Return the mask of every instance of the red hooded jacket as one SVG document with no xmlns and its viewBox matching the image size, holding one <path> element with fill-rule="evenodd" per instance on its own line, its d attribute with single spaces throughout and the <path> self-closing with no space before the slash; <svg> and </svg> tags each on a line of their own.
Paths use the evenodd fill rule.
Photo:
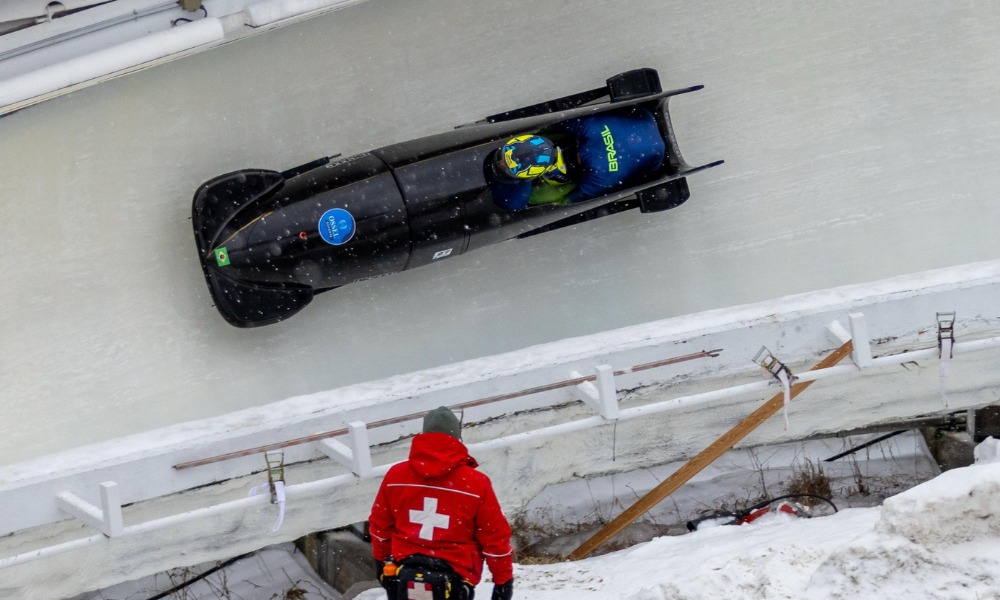
<svg viewBox="0 0 1000 600">
<path fill-rule="evenodd" d="M 489 478 L 475 469 L 477 463 L 458 439 L 443 433 L 418 434 L 413 440 L 408 461 L 393 466 L 384 478 L 373 506 L 369 522 L 375 559 L 383 561 L 391 555 L 396 561 L 417 553 L 445 560 L 466 580 L 474 585 L 481 580 L 484 556 L 496 584 L 503 584 L 512 578 L 512 550 L 510 544 L 511 529 L 499 506 Z"/>
</svg>

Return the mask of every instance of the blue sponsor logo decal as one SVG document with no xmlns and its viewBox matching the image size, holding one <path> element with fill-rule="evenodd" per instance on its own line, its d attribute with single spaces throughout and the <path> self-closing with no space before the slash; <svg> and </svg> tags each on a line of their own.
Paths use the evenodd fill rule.
<svg viewBox="0 0 1000 600">
<path fill-rule="evenodd" d="M 318 227 L 321 238 L 326 242 L 333 245 L 341 245 L 349 241 L 353 237 L 356 230 L 356 224 L 354 218 L 347 210 L 336 208 L 325 212 L 320 219 Z"/>
</svg>

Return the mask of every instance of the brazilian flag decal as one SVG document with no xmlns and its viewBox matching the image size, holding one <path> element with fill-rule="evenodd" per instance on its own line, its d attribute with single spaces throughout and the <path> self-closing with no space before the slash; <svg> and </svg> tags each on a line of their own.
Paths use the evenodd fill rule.
<svg viewBox="0 0 1000 600">
<path fill-rule="evenodd" d="M 230 264 L 230 261 L 227 249 L 225 247 L 221 247 L 215 250 L 215 256 L 218 266 L 225 266 Z"/>
</svg>

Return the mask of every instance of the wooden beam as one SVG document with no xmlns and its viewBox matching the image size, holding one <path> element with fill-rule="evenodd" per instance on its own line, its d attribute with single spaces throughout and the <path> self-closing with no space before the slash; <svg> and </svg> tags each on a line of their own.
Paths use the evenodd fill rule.
<svg viewBox="0 0 1000 600">
<path fill-rule="evenodd" d="M 758 427 L 782 408 L 784 397 L 782 392 L 777 394 L 742 421 L 649 492 L 584 543 L 567 557 L 571 560 L 578 560 L 584 558 L 675 491 Z M 851 354 L 853 347 L 852 341 L 848 341 L 810 370 L 817 370 L 832 367 Z M 794 398 L 811 385 L 813 381 L 795 383 L 791 388 L 791 397 Z"/>
</svg>

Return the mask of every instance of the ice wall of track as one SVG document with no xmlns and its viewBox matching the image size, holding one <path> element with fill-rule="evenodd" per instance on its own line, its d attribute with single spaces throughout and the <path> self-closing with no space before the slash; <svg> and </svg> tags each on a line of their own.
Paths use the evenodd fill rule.
<svg viewBox="0 0 1000 600">
<path fill-rule="evenodd" d="M 71 94 L 0 119 L 0 216 L 6 249 L 0 256 L 0 464 L 302 394 L 655 319 L 994 257 L 1000 220 L 1000 120 L 995 105 L 1000 92 L 1000 6 L 990 0 L 943 3 L 930 0 L 826 3 L 630 0 L 535 3 L 529 1 L 376 0 Z M 675 124 L 681 146 L 692 163 L 724 157 L 727 165 L 691 179 L 692 201 L 663 215 L 628 214 L 492 248 L 426 268 L 325 294 L 288 323 L 253 331 L 233 330 L 215 312 L 199 269 L 189 219 L 191 197 L 199 182 L 240 167 L 288 168 L 327 153 L 351 153 L 448 129 L 487 114 L 600 85 L 606 76 L 638 66 L 658 67 L 666 87 L 704 83 L 707 89 L 674 103 Z M 515 39 L 519 61 L 506 60 L 501 49 Z"/>
</svg>

